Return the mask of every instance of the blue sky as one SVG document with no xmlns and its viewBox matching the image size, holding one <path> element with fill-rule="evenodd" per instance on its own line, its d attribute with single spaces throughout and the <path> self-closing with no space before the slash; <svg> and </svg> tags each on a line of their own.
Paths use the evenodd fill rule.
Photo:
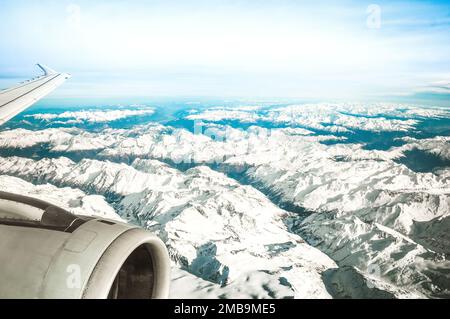
<svg viewBox="0 0 450 319">
<path fill-rule="evenodd" d="M 279 97 L 330 99 L 355 99 L 415 96 L 443 99 L 450 96 L 450 3 L 443 1 L 316 1 L 238 1 L 194 1 L 122 1 L 0 0 L 0 86 L 5 86 L 17 79 L 35 74 L 34 64 L 39 61 L 59 70 L 71 73 L 74 77 L 54 94 L 61 97 L 168 96 Z"/>
</svg>

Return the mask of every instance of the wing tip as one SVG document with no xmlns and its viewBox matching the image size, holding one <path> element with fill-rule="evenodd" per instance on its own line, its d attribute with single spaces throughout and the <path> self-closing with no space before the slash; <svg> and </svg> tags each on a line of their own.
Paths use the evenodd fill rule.
<svg viewBox="0 0 450 319">
<path fill-rule="evenodd" d="M 48 76 L 47 75 L 55 74 L 58 73 L 54 70 L 45 65 L 39 63 L 35 64 L 44 72 L 44 75 Z"/>
</svg>

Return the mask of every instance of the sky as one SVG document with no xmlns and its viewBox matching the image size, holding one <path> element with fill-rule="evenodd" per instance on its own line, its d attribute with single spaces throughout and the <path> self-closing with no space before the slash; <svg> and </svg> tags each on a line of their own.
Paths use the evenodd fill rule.
<svg viewBox="0 0 450 319">
<path fill-rule="evenodd" d="M 406 97 L 412 99 L 450 100 L 450 3 L 446 1 L 365 1 L 233 0 L 226 1 L 212 0 L 155 1 L 91 0 L 0 0 L 0 87 L 5 87 L 17 80 L 36 75 L 38 71 L 34 65 L 39 62 L 72 75 L 72 79 L 53 94 L 60 97 L 188 96 L 294 98 L 333 100 L 385 99 L 389 97 Z"/>
</svg>

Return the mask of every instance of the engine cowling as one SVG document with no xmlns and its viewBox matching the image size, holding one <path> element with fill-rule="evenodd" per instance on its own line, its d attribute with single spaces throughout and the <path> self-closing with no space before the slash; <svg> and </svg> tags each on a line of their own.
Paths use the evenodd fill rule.
<svg viewBox="0 0 450 319">
<path fill-rule="evenodd" d="M 111 220 L 75 215 L 61 208 L 37 199 L 0 191 L 0 298 L 114 298 L 133 298 L 140 299 L 168 297 L 170 277 L 170 263 L 166 247 L 160 239 L 151 233 L 135 226 Z"/>
</svg>

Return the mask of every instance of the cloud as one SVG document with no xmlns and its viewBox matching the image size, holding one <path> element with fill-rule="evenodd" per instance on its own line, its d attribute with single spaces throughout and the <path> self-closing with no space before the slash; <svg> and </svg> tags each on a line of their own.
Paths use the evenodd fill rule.
<svg viewBox="0 0 450 319">
<path fill-rule="evenodd" d="M 109 122 L 130 117 L 139 116 L 148 116 L 154 113 L 154 108 L 145 108 L 147 109 L 133 110 L 116 110 L 94 111 L 73 111 L 75 112 L 67 111 L 59 114 L 51 113 L 40 113 L 28 115 L 24 117 L 30 117 L 39 120 L 51 121 L 55 120 L 59 120 L 60 123 L 62 119 L 67 124 L 79 123 L 83 122 L 94 123 L 98 123 Z"/>
<path fill-rule="evenodd" d="M 43 1 L 38 4 L 17 1 L 6 5 L 0 13 L 2 24 L 0 50 L 1 54 L 0 67 L 3 71 L 13 66 L 16 71 L 38 59 L 46 60 L 56 68 L 73 74 L 72 80 L 54 94 L 66 95 L 74 91 L 80 95 L 152 94 L 164 96 L 254 96 L 321 97 L 344 98 L 397 91 L 408 91 L 430 80 L 439 79 L 442 73 L 449 70 L 449 22 L 442 4 L 432 2 L 425 4 L 378 1 L 381 11 L 380 29 L 371 29 L 366 26 L 367 6 L 353 1 L 341 6 L 326 0 L 313 5 L 294 1 L 254 3 L 247 1 L 234 1 L 230 3 L 195 1 L 177 2 L 139 1 L 130 5 L 118 0 L 96 3 L 80 0 L 77 5 L 57 4 L 53 1 Z M 102 73 L 102 79 L 90 78 L 90 72 Z"/>
<path fill-rule="evenodd" d="M 436 93 L 443 93 L 450 94 L 450 81 L 449 81 L 441 80 L 443 81 L 438 81 L 433 83 L 428 86 L 426 91 Z"/>
</svg>

